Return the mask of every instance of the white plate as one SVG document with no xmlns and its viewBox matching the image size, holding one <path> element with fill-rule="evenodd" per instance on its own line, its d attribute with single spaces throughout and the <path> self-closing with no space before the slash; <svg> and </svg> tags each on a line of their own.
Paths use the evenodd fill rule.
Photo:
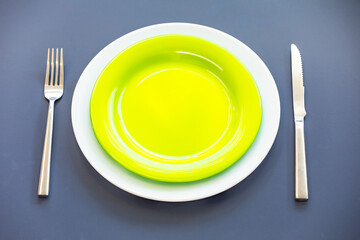
<svg viewBox="0 0 360 240">
<path fill-rule="evenodd" d="M 256 169 L 266 156 L 274 141 L 278 130 L 280 115 L 280 103 L 277 88 L 271 73 L 261 59 L 247 46 L 232 36 L 212 28 L 200 25 L 185 23 L 164 23 L 145 27 L 122 36 L 108 45 L 95 56 L 84 70 L 76 86 L 73 96 L 71 114 L 73 127 L 76 139 L 83 153 L 91 165 L 107 180 L 123 190 L 138 196 L 155 200 L 173 202 L 190 201 L 209 197 L 229 189 L 241 181 Z M 211 178 L 191 183 L 176 183 L 172 184 L 153 181 L 139 176 L 125 169 L 111 158 L 102 148 L 95 136 L 91 126 L 89 110 L 90 98 L 93 87 L 99 75 L 108 62 L 114 58 L 118 53 L 133 44 L 144 39 L 165 34 L 183 34 L 199 37 L 219 45 L 231 52 L 247 67 L 257 83 L 262 99 L 263 113 L 261 126 L 256 139 L 245 155 L 235 164 L 223 172 Z"/>
</svg>

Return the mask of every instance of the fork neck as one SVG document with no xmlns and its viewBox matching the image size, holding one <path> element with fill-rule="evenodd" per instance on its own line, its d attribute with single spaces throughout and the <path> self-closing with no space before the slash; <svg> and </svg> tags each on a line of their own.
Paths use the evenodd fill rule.
<svg viewBox="0 0 360 240">
<path fill-rule="evenodd" d="M 48 101 L 49 101 L 49 111 L 50 109 L 53 110 L 54 108 L 55 99 L 50 98 Z"/>
</svg>

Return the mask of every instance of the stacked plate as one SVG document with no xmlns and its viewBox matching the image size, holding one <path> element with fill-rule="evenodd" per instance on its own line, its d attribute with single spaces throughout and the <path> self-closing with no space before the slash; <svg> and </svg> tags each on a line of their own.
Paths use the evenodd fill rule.
<svg viewBox="0 0 360 240">
<path fill-rule="evenodd" d="M 188 201 L 208 197 L 224 191 L 238 183 L 256 169 L 270 149 L 277 133 L 280 115 L 280 107 L 279 98 L 275 83 L 267 67 L 254 52 L 238 40 L 220 31 L 205 26 L 183 23 L 166 23 L 143 28 L 130 33 L 114 41 L 97 54 L 84 71 L 79 80 L 74 93 L 72 107 L 72 122 L 76 138 L 81 149 L 92 166 L 106 179 L 123 190 L 142 197 L 162 201 Z"/>
</svg>

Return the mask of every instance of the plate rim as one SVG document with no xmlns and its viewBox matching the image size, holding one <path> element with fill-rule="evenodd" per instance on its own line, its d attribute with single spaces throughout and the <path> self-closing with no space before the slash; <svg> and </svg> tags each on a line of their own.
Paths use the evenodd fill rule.
<svg viewBox="0 0 360 240">
<path fill-rule="evenodd" d="M 154 200 L 170 202 L 179 202 L 197 200 L 212 196 L 222 192 L 234 186 L 240 182 L 253 172 L 262 162 L 270 150 L 276 137 L 280 121 L 280 101 L 278 91 L 274 79 L 269 70 L 259 56 L 243 43 L 239 40 L 219 30 L 206 26 L 190 23 L 164 23 L 147 26 L 131 32 L 113 41 L 100 51 L 88 64 L 81 75 L 76 85 L 72 99 L 71 112 L 71 116 L 72 124 L 76 140 L 85 157 L 95 170 L 107 180 L 116 186 L 128 192 L 141 197 Z M 136 41 L 140 38 L 144 39 L 150 35 L 155 36 L 164 31 L 168 34 L 175 33 L 194 35 L 210 41 L 217 39 L 217 43 L 237 57 L 239 52 L 245 51 L 248 58 L 246 61 L 238 58 L 245 66 L 253 76 L 255 81 L 259 88 L 260 94 L 264 103 L 262 84 L 251 69 L 257 66 L 259 75 L 263 74 L 268 89 L 264 92 L 271 96 L 272 105 L 271 118 L 272 126 L 268 126 L 270 123 L 263 123 L 265 118 L 264 116 L 260 128 L 258 135 L 253 144 L 243 156 L 244 160 L 239 161 L 229 168 L 230 169 L 213 177 L 197 182 L 182 185 L 170 186 L 162 185 L 162 183 L 140 178 L 134 174 L 118 168 L 107 155 L 102 149 L 95 136 L 90 125 L 90 129 L 83 131 L 90 120 L 89 110 L 90 98 L 88 100 L 79 98 L 84 91 L 83 85 L 90 84 L 87 78 L 102 70 L 101 66 L 110 58 L 120 52 L 110 53 L 118 48 L 130 46 L 132 42 Z M 260 139 L 266 144 L 261 147 L 262 151 L 257 153 L 253 151 L 256 145 L 263 144 L 258 138 L 264 128 L 268 129 L 267 136 Z M 248 155 L 255 155 L 256 155 L 257 162 L 250 163 L 246 160 Z M 83 116 L 83 122 L 78 119 L 87 112 L 88 114 L 88 120 Z M 265 104 L 263 104 L 263 116 L 265 113 Z M 247 170 L 242 169 L 241 166 L 247 166 Z M 88 108 L 84 108 L 83 104 L 88 105 Z M 235 180 L 229 177 L 232 176 L 237 178 Z M 98 161 L 97 157 L 104 158 Z M 95 84 L 97 77 L 91 86 Z M 96 140 L 95 144 L 92 138 L 92 137 Z M 206 191 L 199 191 L 199 188 Z M 90 144 L 94 148 L 89 147 Z M 233 174 L 240 173 L 239 175 Z"/>
</svg>

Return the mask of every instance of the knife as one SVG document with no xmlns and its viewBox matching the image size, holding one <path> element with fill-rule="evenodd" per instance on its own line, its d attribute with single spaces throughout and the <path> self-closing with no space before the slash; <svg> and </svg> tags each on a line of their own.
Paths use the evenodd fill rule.
<svg viewBox="0 0 360 240">
<path fill-rule="evenodd" d="M 304 95 L 303 75 L 302 66 L 301 56 L 299 51 L 297 47 L 293 44 L 291 44 L 291 55 L 292 77 L 293 104 L 294 113 L 295 129 L 295 201 L 308 201 L 308 186 L 307 181 L 306 158 L 305 150 L 304 127 L 304 118 L 306 114 L 305 108 Z"/>
</svg>

